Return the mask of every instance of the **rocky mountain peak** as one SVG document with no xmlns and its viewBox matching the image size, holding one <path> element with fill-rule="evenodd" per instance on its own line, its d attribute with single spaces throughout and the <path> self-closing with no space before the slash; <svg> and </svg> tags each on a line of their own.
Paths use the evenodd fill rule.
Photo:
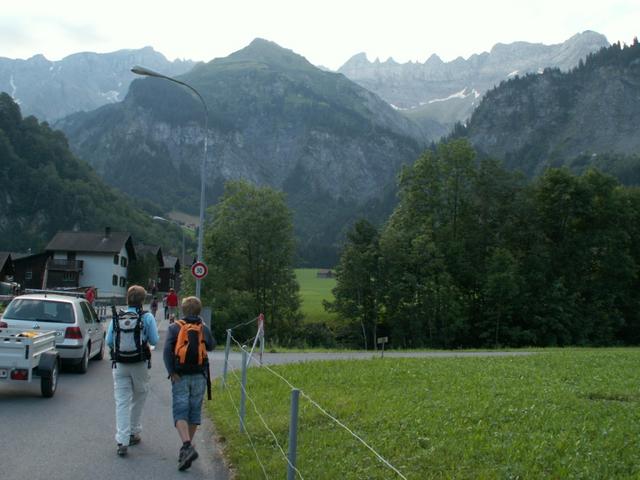
<svg viewBox="0 0 640 480">
<path fill-rule="evenodd" d="M 131 81 L 135 78 L 130 71 L 131 66 L 138 64 L 171 76 L 181 74 L 191 69 L 195 62 L 178 60 L 171 62 L 151 47 L 145 47 L 141 49 L 128 49 L 105 53 L 85 52 L 75 53 L 57 61 L 50 61 L 40 54 L 34 56 L 27 60 L 0 58 L 0 91 L 8 92 L 20 105 L 25 115 L 34 115 L 40 119 L 51 122 L 75 112 L 92 110 L 106 104 L 122 100 L 125 96 Z"/>
<path fill-rule="evenodd" d="M 300 68 L 304 69 L 315 68 L 306 58 L 288 49 L 282 47 L 274 42 L 260 38 L 256 38 L 246 47 L 233 53 L 224 59 L 216 59 L 215 61 L 228 63 L 235 62 L 247 62 L 245 61 L 265 63 L 271 65 L 287 68 Z"/>
<path fill-rule="evenodd" d="M 557 68 L 566 71 L 577 66 L 580 60 L 608 45 L 606 37 L 594 31 L 586 31 L 575 35 L 563 43 L 554 45 L 524 42 L 498 43 L 488 52 L 473 55 L 466 59 L 459 57 L 449 62 L 444 62 L 435 54 L 423 63 L 369 62 L 364 54 L 355 55 L 337 71 L 378 95 L 390 104 L 402 110 L 405 115 L 425 126 L 435 127 L 444 133 L 457 122 L 465 122 L 479 102 L 479 97 L 499 83 L 515 76 L 541 72 L 548 67 Z"/>
</svg>

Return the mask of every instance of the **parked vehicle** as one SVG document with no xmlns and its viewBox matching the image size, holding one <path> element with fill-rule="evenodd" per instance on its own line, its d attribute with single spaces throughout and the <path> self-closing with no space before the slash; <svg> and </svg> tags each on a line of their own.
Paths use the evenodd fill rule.
<svg viewBox="0 0 640 480">
<path fill-rule="evenodd" d="M 7 305 L 18 293 L 20 289 L 20 284 L 13 282 L 0 282 L 0 305 Z"/>
<path fill-rule="evenodd" d="M 59 365 L 59 358 L 55 346 L 56 337 L 54 331 L 29 331 L 19 328 L 0 328 L 0 382 L 20 383 L 31 382 L 35 376 L 40 377 L 41 392 L 44 397 L 52 397 L 57 389 Z"/>
<path fill-rule="evenodd" d="M 103 324 L 92 307 L 82 294 L 53 291 L 42 291 L 38 293 L 31 293 L 15 297 L 8 306 L 0 321 L 0 328 L 5 327 L 16 328 L 26 330 L 50 330 L 55 332 L 55 346 L 62 361 L 73 364 L 78 372 L 87 373 L 90 358 L 100 360 L 104 358 L 105 344 L 105 333 Z"/>
</svg>

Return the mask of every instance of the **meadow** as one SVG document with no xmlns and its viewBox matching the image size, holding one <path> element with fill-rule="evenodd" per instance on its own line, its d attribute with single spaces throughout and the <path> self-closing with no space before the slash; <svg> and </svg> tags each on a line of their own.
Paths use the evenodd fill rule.
<svg viewBox="0 0 640 480">
<path fill-rule="evenodd" d="M 333 301 L 333 295 L 330 291 L 335 287 L 336 283 L 335 278 L 317 278 L 317 269 L 296 269 L 295 272 L 297 280 L 300 286 L 301 308 L 305 321 L 315 323 L 331 323 L 336 315 L 325 311 L 322 304 L 323 300 Z"/>
<path fill-rule="evenodd" d="M 407 359 L 378 358 L 369 360 L 313 362 L 271 367 L 360 436 L 408 479 L 534 479 L 553 478 L 600 479 L 640 479 L 640 427 L 638 370 L 640 349 L 568 349 L 537 352 L 528 356 Z M 247 402 L 246 424 L 255 452 L 246 435 L 239 432 L 239 371 L 229 375 L 226 390 L 217 385 L 213 401 L 206 406 L 224 440 L 225 450 L 238 479 L 284 478 L 287 465 L 282 453 L 264 423 L 272 430 L 283 451 L 287 451 L 290 387 L 266 368 L 249 369 L 247 391 L 262 419 L 258 415 L 251 400 Z M 297 468 L 305 479 L 386 479 L 403 478 L 379 461 L 368 449 L 323 413 L 304 396 L 300 397 Z"/>
</svg>

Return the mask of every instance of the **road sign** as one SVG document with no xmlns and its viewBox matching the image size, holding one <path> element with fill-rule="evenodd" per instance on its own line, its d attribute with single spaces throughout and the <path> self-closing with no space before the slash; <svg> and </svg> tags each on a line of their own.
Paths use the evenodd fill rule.
<svg viewBox="0 0 640 480">
<path fill-rule="evenodd" d="M 388 343 L 388 337 L 384 336 L 386 337 L 378 337 L 377 340 L 377 344 L 381 344 L 382 345 L 381 354 L 381 358 L 384 358 L 384 348 L 386 343 Z"/>
<path fill-rule="evenodd" d="M 202 262 L 195 262 L 191 267 L 191 271 L 193 276 L 197 279 L 199 280 L 205 278 L 208 273 L 208 267 Z"/>
</svg>

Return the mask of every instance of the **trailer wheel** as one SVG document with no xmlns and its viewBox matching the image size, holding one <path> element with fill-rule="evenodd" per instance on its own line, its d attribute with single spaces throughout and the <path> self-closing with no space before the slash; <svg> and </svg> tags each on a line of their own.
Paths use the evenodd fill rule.
<svg viewBox="0 0 640 480">
<path fill-rule="evenodd" d="M 43 397 L 48 398 L 52 397 L 54 395 L 57 388 L 59 369 L 59 365 L 58 356 L 54 354 L 43 354 L 38 368 L 41 378 L 41 392 Z"/>
</svg>

